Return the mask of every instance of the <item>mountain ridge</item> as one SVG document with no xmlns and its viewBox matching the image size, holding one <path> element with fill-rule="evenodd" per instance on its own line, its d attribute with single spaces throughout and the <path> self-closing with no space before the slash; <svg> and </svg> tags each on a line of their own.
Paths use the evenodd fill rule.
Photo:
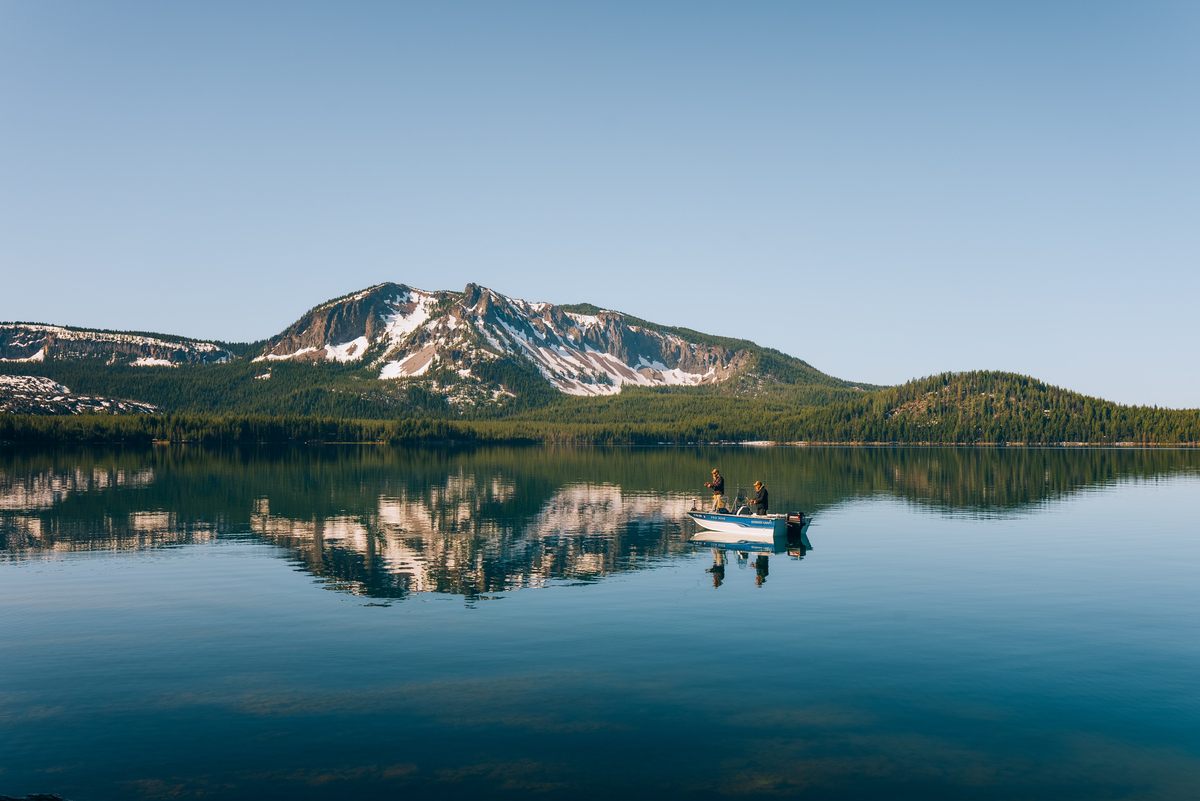
<svg viewBox="0 0 1200 801">
<path fill-rule="evenodd" d="M 804 361 L 749 341 L 654 323 L 628 314 L 587 304 L 560 305 L 515 299 L 471 282 L 461 292 L 419 289 L 405 284 L 384 282 L 315 305 L 281 332 L 260 343 L 230 343 L 164 334 L 20 322 L 0 323 L 0 364 L 51 359 L 102 360 L 107 364 L 152 367 L 224 363 L 250 357 L 254 362 L 297 362 L 354 364 L 381 379 L 416 379 L 429 373 L 458 374 L 458 381 L 481 381 L 487 364 L 508 361 L 535 370 L 557 392 L 579 395 L 611 395 L 627 387 L 693 387 L 727 385 L 731 378 L 743 379 L 734 394 L 753 394 L 765 375 L 773 385 L 814 384 L 833 388 L 871 390 L 875 385 L 845 381 L 821 372 Z M 502 387 L 492 389 L 496 396 L 510 392 Z"/>
<path fill-rule="evenodd" d="M 462 291 L 424 290 L 395 282 L 383 282 L 316 304 L 278 334 L 255 343 L 236 343 L 164 334 L 30 323 L 0 323 L 0 372 L 31 374 L 35 370 L 82 392 L 110 397 L 137 398 L 164 408 L 201 412 L 328 413 L 375 417 L 411 410 L 433 411 L 442 405 L 448 414 L 526 409 L 550 404 L 565 396 L 613 396 L 632 388 L 744 397 L 779 397 L 801 404 L 825 403 L 879 387 L 829 376 L 800 359 L 750 341 L 660 324 L 594 305 L 527 302 L 470 282 Z"/>
<path fill-rule="evenodd" d="M 379 379 L 420 377 L 432 369 L 453 370 L 466 380 L 479 364 L 512 358 L 532 366 L 558 391 L 576 395 L 606 395 L 619 393 L 624 386 L 716 386 L 747 372 L 752 363 L 770 368 L 754 375 L 781 384 L 815 384 L 846 389 L 874 390 L 878 386 L 846 381 L 820 372 L 804 361 L 752 342 L 654 323 L 628 314 L 588 304 L 530 303 L 470 282 L 462 292 L 421 290 L 404 284 L 385 282 L 316 306 L 270 341 L 256 361 L 320 361 L 359 362 L 379 371 Z M 753 394 L 753 390 L 743 386 L 742 394 Z"/>
<path fill-rule="evenodd" d="M 168 366 L 180 364 L 213 364 L 227 362 L 235 358 L 234 354 L 215 343 L 175 335 L 103 329 L 88 329 L 80 327 L 23 322 L 0 322 L 0 363 L 25 362 L 39 362 L 49 358 L 71 359 L 108 358 L 110 363 L 136 363 L 140 366 Z"/>
</svg>

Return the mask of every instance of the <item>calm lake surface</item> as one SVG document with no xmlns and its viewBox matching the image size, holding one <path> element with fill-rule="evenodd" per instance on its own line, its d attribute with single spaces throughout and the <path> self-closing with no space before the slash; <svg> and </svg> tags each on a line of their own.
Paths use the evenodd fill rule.
<svg viewBox="0 0 1200 801">
<path fill-rule="evenodd" d="M 282 798 L 309 799 L 800 796 L 806 798 L 1193 799 L 1200 789 L 1200 452 L 1181 450 L 743 448 L 617 449 L 332 447 L 225 450 L 162 446 L 154 449 L 0 450 L 0 794 L 56 792 L 70 799 Z M 807 548 L 746 557 L 689 543 L 696 528 L 686 516 L 714 465 L 735 485 L 766 481 L 775 511 L 803 510 L 814 515 Z"/>
</svg>

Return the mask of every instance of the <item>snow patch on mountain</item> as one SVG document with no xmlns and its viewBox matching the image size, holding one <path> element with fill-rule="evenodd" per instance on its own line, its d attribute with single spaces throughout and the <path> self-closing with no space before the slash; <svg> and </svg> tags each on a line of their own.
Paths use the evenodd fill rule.
<svg viewBox="0 0 1200 801">
<path fill-rule="evenodd" d="M 622 314 L 607 311 L 598 315 L 568 313 L 553 305 L 508 298 L 485 288 L 470 285 L 458 301 L 415 333 L 411 341 L 388 357 L 380 378 L 415 377 L 438 365 L 459 370 L 481 360 L 510 357 L 530 362 L 558 391 L 579 395 L 611 395 L 619 392 L 623 386 L 691 386 L 724 379 L 745 360 L 746 354 L 687 342 L 677 336 L 629 325 Z M 638 352 L 629 352 L 636 343 Z"/>
<path fill-rule="evenodd" d="M 353 362 L 370 353 L 380 380 L 415 378 L 440 370 L 455 371 L 462 381 L 477 381 L 471 368 L 480 363 L 509 358 L 532 365 L 556 390 L 575 395 L 612 395 L 626 386 L 692 386 L 724 380 L 746 363 L 749 353 L 689 342 L 676 335 L 630 324 L 623 314 L 608 311 L 595 314 L 569 313 L 551 303 L 530 303 L 470 283 L 463 292 L 426 291 L 397 284 L 382 284 L 314 309 L 269 343 L 259 360 L 292 360 Z"/>
<path fill-rule="evenodd" d="M 268 353 L 251 360 L 254 362 L 258 362 L 266 360 L 274 361 L 275 360 L 290 360 L 310 353 L 314 354 L 319 350 L 315 347 L 306 347 L 298 349 L 294 352 L 286 354 L 278 354 Z"/>
<path fill-rule="evenodd" d="M 368 341 L 366 336 L 360 336 L 348 342 L 338 345 L 326 344 L 324 349 L 326 353 L 326 358 L 342 362 L 352 361 L 362 357 L 369 345 Z"/>
<path fill-rule="evenodd" d="M 24 358 L 0 358 L 0 361 L 7 362 L 39 362 L 44 361 L 45 355 L 45 348 L 43 347 L 32 355 Z"/>
<path fill-rule="evenodd" d="M 37 394 L 53 396 L 69 394 L 69 389 L 64 385 L 46 377 L 21 375 L 0 375 L 0 393 L 15 393 L 20 392 L 30 394 Z"/>
<path fill-rule="evenodd" d="M 87 414 L 155 413 L 159 410 L 154 405 L 133 401 L 112 399 L 104 397 L 72 394 L 67 387 L 47 377 L 20 375 L 0 375 L 0 413 L 44 415 Z"/>
<path fill-rule="evenodd" d="M 576 325 L 581 328 L 585 328 L 589 326 L 595 326 L 600 324 L 600 320 L 599 316 L 581 314 L 568 312 L 565 312 L 566 316 L 575 321 Z"/>
<path fill-rule="evenodd" d="M 435 296 L 417 291 L 410 290 L 397 296 L 393 304 L 395 309 L 394 313 L 385 318 L 388 341 L 394 345 L 400 345 L 409 335 L 420 327 L 429 319 L 432 310 L 439 300 Z"/>
</svg>

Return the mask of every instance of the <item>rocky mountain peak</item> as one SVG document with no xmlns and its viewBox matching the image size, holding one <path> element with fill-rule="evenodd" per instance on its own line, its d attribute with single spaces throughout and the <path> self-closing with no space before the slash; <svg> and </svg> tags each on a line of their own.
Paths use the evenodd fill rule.
<svg viewBox="0 0 1200 801">
<path fill-rule="evenodd" d="M 380 379 L 420 377 L 432 369 L 454 370 L 466 380 L 477 363 L 511 358 L 531 365 L 553 386 L 563 392 L 584 395 L 615 394 L 625 385 L 654 386 L 695 385 L 725 380 L 747 362 L 750 353 L 686 341 L 680 336 L 630 324 L 622 313 L 605 311 L 592 315 L 571 313 L 556 305 L 515 299 L 470 282 L 461 293 L 419 290 L 402 284 L 385 283 L 318 306 L 270 342 L 260 359 L 284 359 L 357 361 L 370 355 L 370 364 L 378 366 Z"/>
</svg>

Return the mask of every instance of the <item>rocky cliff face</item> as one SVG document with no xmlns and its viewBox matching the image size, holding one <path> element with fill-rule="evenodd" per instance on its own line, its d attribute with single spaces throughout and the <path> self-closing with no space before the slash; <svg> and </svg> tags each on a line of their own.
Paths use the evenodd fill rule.
<svg viewBox="0 0 1200 801">
<path fill-rule="evenodd" d="M 129 364 L 139 366 L 168 366 L 180 364 L 198 364 L 223 362 L 232 359 L 231 354 L 212 343 L 183 339 L 170 341 L 146 335 L 112 332 L 77 330 L 57 326 L 17 323 L 0 323 L 0 362 L 38 362 L 47 359 L 101 359 L 111 364 Z"/>
<path fill-rule="evenodd" d="M 570 313 L 557 306 L 509 298 L 486 288 L 469 283 L 462 293 L 424 291 L 389 282 L 316 308 L 269 343 L 260 360 L 294 359 L 352 361 L 363 359 L 384 379 L 418 377 L 435 368 L 453 370 L 466 379 L 475 363 L 509 357 L 531 363 L 558 391 L 581 395 L 617 394 L 624 385 L 654 386 L 707 384 L 725 380 L 748 362 L 750 353 L 689 342 L 680 337 L 629 323 L 624 314 L 607 311 L 592 315 Z"/>
<path fill-rule="evenodd" d="M 368 349 L 393 346 L 404 340 L 416 326 L 428 319 L 430 310 L 443 300 L 455 298 L 456 292 L 425 292 L 394 283 L 384 283 L 344 298 L 333 300 L 315 308 L 279 335 L 270 339 L 264 353 L 255 360 L 354 361 L 362 359 Z"/>
</svg>

